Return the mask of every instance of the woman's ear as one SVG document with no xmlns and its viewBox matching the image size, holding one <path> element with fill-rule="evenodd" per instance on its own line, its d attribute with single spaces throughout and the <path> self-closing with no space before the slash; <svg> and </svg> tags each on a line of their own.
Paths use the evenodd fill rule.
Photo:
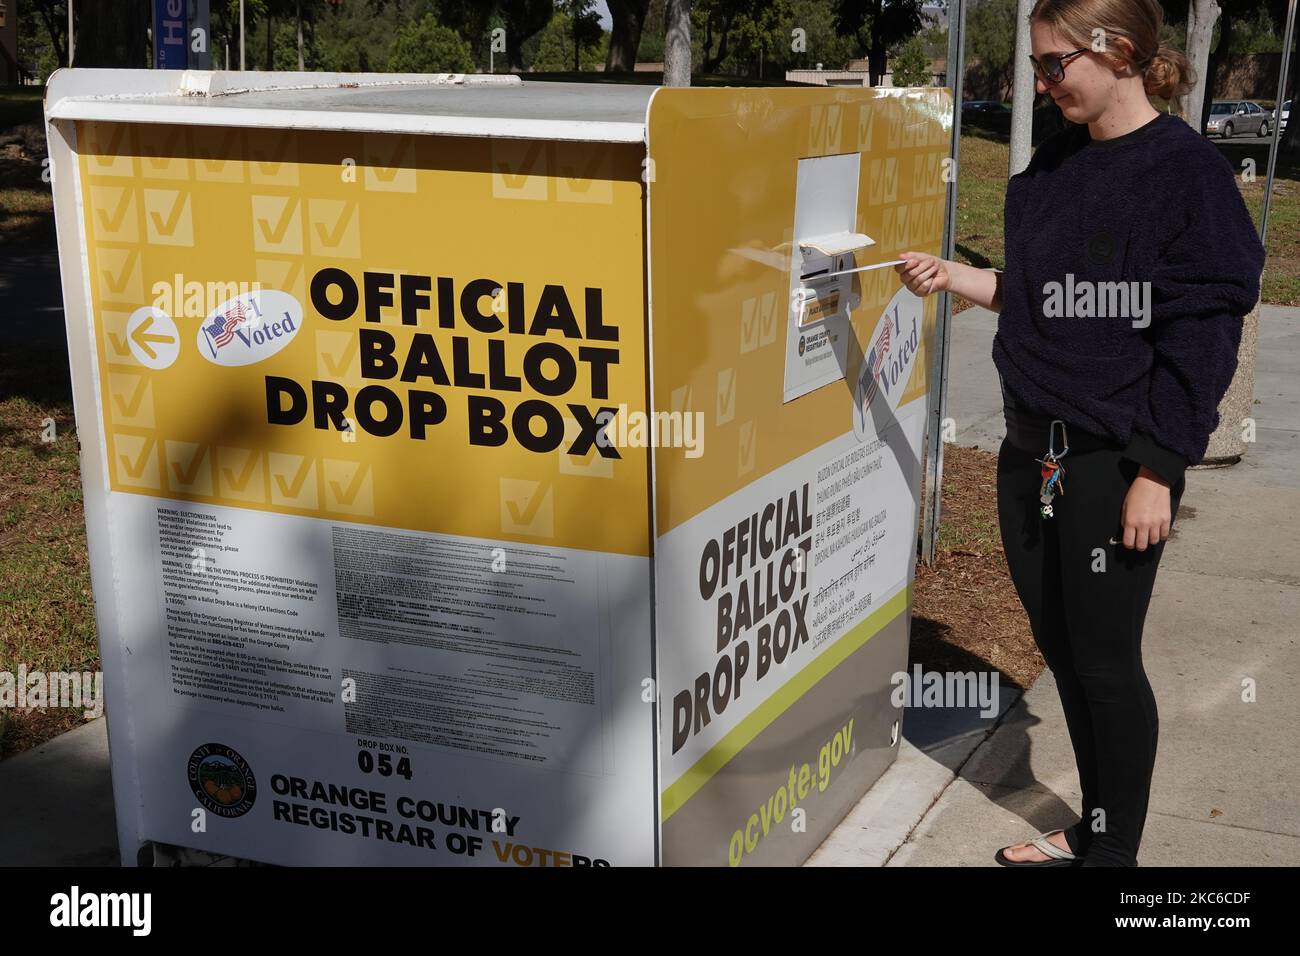
<svg viewBox="0 0 1300 956">
<path fill-rule="evenodd" d="M 1135 48 L 1130 40 L 1125 37 L 1115 37 L 1108 45 L 1106 55 L 1116 73 L 1123 76 L 1140 74 L 1140 70 L 1137 66 L 1137 57 Z"/>
</svg>

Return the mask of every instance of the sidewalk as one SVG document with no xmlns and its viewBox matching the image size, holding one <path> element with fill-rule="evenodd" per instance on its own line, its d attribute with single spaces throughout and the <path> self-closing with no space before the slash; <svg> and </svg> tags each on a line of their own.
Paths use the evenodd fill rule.
<svg viewBox="0 0 1300 956">
<path fill-rule="evenodd" d="M 1300 495 L 1300 308 L 1262 307 L 1255 390 L 1259 440 L 1240 464 L 1227 469 L 1190 471 L 1175 533 L 1165 551 L 1144 634 L 1144 661 L 1160 707 L 1159 754 L 1140 859 L 1141 865 L 1276 865 L 1300 860 L 1300 813 L 1297 809 L 1296 701 L 1300 699 L 1300 554 L 1297 550 Z M 1050 670 L 1021 697 L 1005 699 L 996 720 L 909 709 L 897 761 L 816 852 L 808 865 L 992 866 L 995 849 L 1072 821 L 1079 802 L 1072 752 Z M 105 723 L 100 719 L 0 765 L 0 865 L 115 864 L 117 858 Z M 949 408 L 960 443 L 995 450 L 1002 437 L 1000 396 L 989 352 L 997 317 L 983 310 L 968 310 L 954 320 Z M 1250 678 L 1258 685 L 1258 703 L 1242 703 L 1242 681 Z"/>
</svg>

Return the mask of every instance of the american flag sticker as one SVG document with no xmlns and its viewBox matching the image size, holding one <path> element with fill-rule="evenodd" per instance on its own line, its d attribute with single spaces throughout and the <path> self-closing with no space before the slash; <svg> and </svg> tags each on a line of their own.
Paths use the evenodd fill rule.
<svg viewBox="0 0 1300 956">
<path fill-rule="evenodd" d="M 205 337 L 214 358 L 219 350 L 229 344 L 233 338 L 237 329 L 248 321 L 247 311 L 242 300 L 236 300 L 222 312 L 217 314 L 204 329 Z"/>
<path fill-rule="evenodd" d="M 864 416 L 878 389 L 879 375 L 890 350 L 891 334 L 891 323 L 886 320 L 882 331 L 873 344 L 865 360 L 865 365 L 869 372 L 869 382 L 862 398 L 862 409 Z"/>
</svg>

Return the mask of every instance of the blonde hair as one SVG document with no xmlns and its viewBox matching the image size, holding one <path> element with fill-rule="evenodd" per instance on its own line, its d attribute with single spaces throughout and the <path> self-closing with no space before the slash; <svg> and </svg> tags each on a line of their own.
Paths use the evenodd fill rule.
<svg viewBox="0 0 1300 956">
<path fill-rule="evenodd" d="M 1183 51 L 1159 43 L 1164 11 L 1157 0 L 1037 0 L 1029 16 L 1029 23 L 1043 22 L 1076 46 L 1092 48 L 1096 30 L 1104 31 L 1105 49 L 1100 54 L 1119 67 L 1129 63 L 1143 75 L 1145 93 L 1171 102 L 1180 99 L 1195 83 L 1195 74 Z M 1127 41 L 1129 47 L 1113 41 L 1121 38 Z"/>
</svg>

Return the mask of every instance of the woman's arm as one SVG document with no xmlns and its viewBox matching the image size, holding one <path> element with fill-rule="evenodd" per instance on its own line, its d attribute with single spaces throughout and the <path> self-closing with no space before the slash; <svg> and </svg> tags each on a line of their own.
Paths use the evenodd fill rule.
<svg viewBox="0 0 1300 956">
<path fill-rule="evenodd" d="M 1002 272 L 994 269 L 982 269 L 961 263 L 951 262 L 949 266 L 951 275 L 950 291 L 982 307 L 999 313 L 1002 308 Z"/>
<path fill-rule="evenodd" d="M 1236 371 L 1244 318 L 1258 303 L 1266 253 L 1228 162 L 1213 148 L 1208 155 L 1193 154 L 1175 195 L 1165 203 L 1164 221 L 1153 225 L 1165 235 L 1150 276 L 1149 326 L 1143 332 L 1153 351 L 1147 403 L 1136 411 L 1128 456 L 1175 484 L 1185 467 L 1202 460 L 1210 436 L 1219 423 L 1218 407 Z"/>
<path fill-rule="evenodd" d="M 934 255 L 909 251 L 899 255 L 904 261 L 895 267 L 906 287 L 915 294 L 923 297 L 940 291 L 947 290 L 985 308 L 1000 312 L 1002 307 L 1002 272 L 992 269 L 981 269 L 958 262 L 942 259 Z"/>
</svg>

